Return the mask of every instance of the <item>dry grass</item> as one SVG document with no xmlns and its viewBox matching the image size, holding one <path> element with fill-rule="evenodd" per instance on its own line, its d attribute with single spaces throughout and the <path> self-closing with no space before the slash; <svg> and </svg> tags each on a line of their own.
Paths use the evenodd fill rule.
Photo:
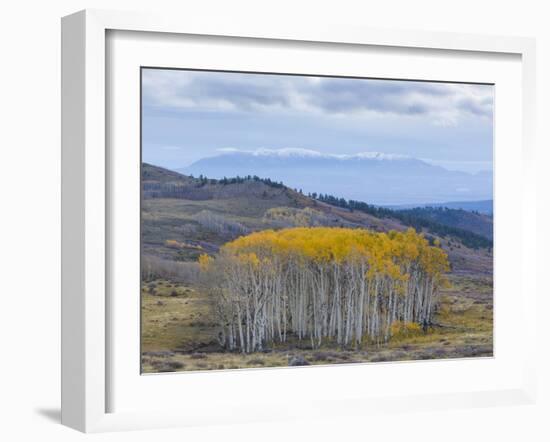
<svg viewBox="0 0 550 442">
<path fill-rule="evenodd" d="M 492 284 L 489 278 L 453 276 L 450 287 L 444 291 L 439 312 L 435 316 L 436 325 L 427 332 L 404 337 L 397 337 L 384 345 L 369 344 L 359 349 L 341 349 L 331 344 L 324 344 L 321 349 L 310 349 L 306 341 L 298 342 L 290 341 L 284 345 L 279 344 L 264 353 L 245 354 L 224 352 L 217 342 L 217 329 L 210 318 L 208 298 L 196 289 L 167 281 L 154 281 L 154 295 L 150 291 L 150 284 L 144 284 L 142 291 L 142 372 L 214 370 L 275 367 L 287 367 L 293 357 L 301 357 L 311 365 L 416 360 L 492 356 L 493 333 Z"/>
</svg>

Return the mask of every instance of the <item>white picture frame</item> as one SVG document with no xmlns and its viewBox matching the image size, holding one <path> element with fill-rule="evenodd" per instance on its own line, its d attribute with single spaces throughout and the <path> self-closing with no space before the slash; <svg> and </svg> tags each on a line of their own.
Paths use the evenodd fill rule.
<svg viewBox="0 0 550 442">
<path fill-rule="evenodd" d="M 362 29 L 335 26 L 328 28 L 311 25 L 295 28 L 282 24 L 274 24 L 271 28 L 250 23 L 222 23 L 177 17 L 162 17 L 118 12 L 87 10 L 63 18 L 62 25 L 62 368 L 62 424 L 85 432 L 195 425 L 208 425 L 213 418 L 198 405 L 195 414 L 172 405 L 159 409 L 113 410 L 109 402 L 113 356 L 108 333 L 116 317 L 111 314 L 108 295 L 109 281 L 109 245 L 117 231 L 109 228 L 113 201 L 110 184 L 107 121 L 110 116 L 107 68 L 109 52 L 106 38 L 108 32 L 153 32 L 165 36 L 172 35 L 217 36 L 223 38 L 242 38 L 314 44 L 363 45 L 408 50 L 421 49 L 470 53 L 481 59 L 487 54 L 503 54 L 517 57 L 521 65 L 521 121 L 516 122 L 521 129 L 520 140 L 522 166 L 521 179 L 521 235 L 516 244 L 521 255 L 521 306 L 524 318 L 535 317 L 536 291 L 533 260 L 536 255 L 535 221 L 534 130 L 535 86 L 535 42 L 527 38 Z M 258 407 L 252 401 L 254 391 L 234 407 L 249 410 L 245 422 L 342 414 L 368 414 L 375 410 L 395 411 L 529 403 L 534 402 L 536 365 L 534 339 L 525 339 L 525 348 L 517 362 L 521 367 L 521 382 L 494 388 L 451 393 L 432 391 L 427 394 L 398 394 L 371 396 L 359 394 L 353 397 L 330 395 L 324 400 L 316 400 L 309 409 L 297 405 L 280 411 L 275 400 L 274 408 Z M 259 371 L 240 371 L 238 380 L 246 386 L 247 379 L 262 378 Z M 234 414 L 219 412 L 215 421 L 228 423 L 243 420 Z M 523 337 L 535 336 L 535 322 L 523 320 Z M 283 372 L 285 377 L 306 381 L 303 369 Z M 178 376 L 162 376 L 164 388 L 181 381 Z M 337 367 L 348 371 L 346 376 L 357 376 L 361 367 Z M 208 382 L 213 373 L 203 373 L 194 382 Z"/>
</svg>

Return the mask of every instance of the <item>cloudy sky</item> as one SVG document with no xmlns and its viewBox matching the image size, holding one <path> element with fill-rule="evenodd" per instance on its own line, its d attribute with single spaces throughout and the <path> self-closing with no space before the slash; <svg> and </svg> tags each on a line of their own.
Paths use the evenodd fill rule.
<svg viewBox="0 0 550 442">
<path fill-rule="evenodd" d="M 220 154 L 229 150 L 254 151 L 260 149 L 309 149 L 325 154 L 350 155 L 365 152 L 378 152 L 416 157 L 450 169 L 474 172 L 492 169 L 493 119 L 493 87 L 488 85 L 456 84 L 404 81 L 232 73 L 176 70 L 144 69 L 142 73 L 142 99 L 143 161 L 173 169 L 184 167 L 201 158 Z"/>
</svg>

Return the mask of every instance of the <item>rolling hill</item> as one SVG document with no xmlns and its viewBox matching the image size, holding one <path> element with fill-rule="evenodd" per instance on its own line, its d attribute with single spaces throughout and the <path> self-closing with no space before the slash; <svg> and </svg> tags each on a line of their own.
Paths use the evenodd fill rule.
<svg viewBox="0 0 550 442">
<path fill-rule="evenodd" d="M 402 219 L 406 216 L 423 219 L 451 227 L 469 231 L 488 239 L 492 241 L 493 237 L 493 219 L 489 216 L 484 214 L 458 209 L 453 209 L 445 207 L 423 207 L 404 210 L 399 210 L 398 213 Z"/>
<path fill-rule="evenodd" d="M 201 253 L 215 253 L 221 245 L 241 235 L 258 230 L 302 226 L 361 227 L 378 231 L 403 230 L 417 222 L 421 223 L 417 230 L 423 230 L 431 238 L 440 238 L 443 245 L 448 251 L 453 268 L 457 271 L 471 272 L 481 269 L 488 274 L 492 271 L 492 254 L 483 250 L 476 251 L 464 245 L 465 239 L 471 235 L 480 240 L 488 241 L 481 236 L 458 227 L 449 227 L 433 219 L 426 221 L 422 217 L 402 216 L 387 209 L 378 209 L 360 202 L 351 209 L 347 200 L 341 199 L 333 204 L 306 196 L 277 182 L 255 176 L 237 177 L 218 180 L 201 177 L 195 178 L 145 163 L 142 166 L 142 244 L 144 253 L 166 259 L 181 261 L 195 261 Z"/>
<path fill-rule="evenodd" d="M 415 216 L 378 208 L 362 202 L 323 196 L 326 201 L 306 196 L 277 182 L 255 176 L 238 177 L 219 180 L 192 177 L 147 164 L 142 164 L 142 246 L 141 261 L 142 331 L 141 348 L 143 372 L 169 372 L 173 371 L 296 365 L 295 359 L 299 357 L 308 364 L 315 364 L 485 356 L 492 356 L 492 284 L 493 262 L 492 248 L 472 248 L 463 244 L 474 238 L 490 241 L 474 233 Z M 368 351 L 358 351 L 325 341 L 321 350 L 309 349 L 309 340 L 300 341 L 289 335 L 289 341 L 267 352 L 257 352 L 250 356 L 234 351 L 228 351 L 220 342 L 220 328 L 213 311 L 212 292 L 206 290 L 205 277 L 199 270 L 199 255 L 215 256 L 222 245 L 239 237 L 260 230 L 302 226 L 354 227 L 382 231 L 407 229 L 411 224 L 417 224 L 431 242 L 438 238 L 450 261 L 449 285 L 442 290 L 431 330 L 406 338 L 398 335 L 387 344 L 369 346 Z M 209 280 L 217 288 L 218 280 Z"/>
</svg>

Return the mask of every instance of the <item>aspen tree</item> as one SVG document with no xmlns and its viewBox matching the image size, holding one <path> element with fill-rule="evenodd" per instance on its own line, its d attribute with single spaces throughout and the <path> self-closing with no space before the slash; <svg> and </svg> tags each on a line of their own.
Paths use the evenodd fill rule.
<svg viewBox="0 0 550 442">
<path fill-rule="evenodd" d="M 201 256 L 198 263 L 205 274 L 218 275 L 207 279 L 214 282 L 211 288 L 224 346 L 230 350 L 238 350 L 248 353 L 261 350 L 275 342 L 285 342 L 289 333 L 300 340 L 310 340 L 312 348 L 318 348 L 325 341 L 332 341 L 342 346 L 359 346 L 365 341 L 384 342 L 391 338 L 393 323 L 430 324 L 438 298 L 438 293 L 449 267 L 447 256 L 439 246 L 430 246 L 428 241 L 412 229 L 402 232 L 377 233 L 362 229 L 315 227 L 297 227 L 277 231 L 267 230 L 241 237 L 224 245 L 216 259 Z"/>
</svg>

